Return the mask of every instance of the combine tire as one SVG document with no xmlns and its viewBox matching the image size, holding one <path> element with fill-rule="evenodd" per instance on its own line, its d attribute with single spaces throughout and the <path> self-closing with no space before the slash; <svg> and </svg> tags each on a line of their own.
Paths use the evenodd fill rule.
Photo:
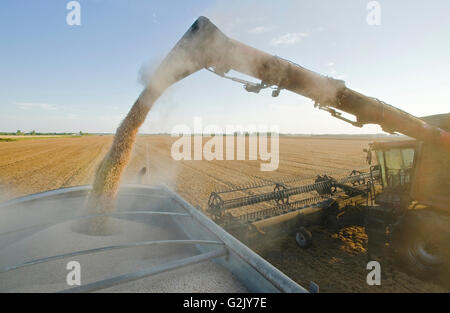
<svg viewBox="0 0 450 313">
<path fill-rule="evenodd" d="M 295 237 L 297 244 L 303 249 L 305 249 L 311 246 L 312 240 L 312 233 L 303 227 L 301 227 L 297 233 Z"/>
<path fill-rule="evenodd" d="M 443 264 L 442 258 L 436 254 L 434 254 L 428 250 L 429 245 L 419 238 L 416 238 L 414 242 L 410 243 L 405 249 L 404 256 L 403 258 L 409 270 L 421 277 L 425 278 L 436 275 L 441 269 Z"/>
<path fill-rule="evenodd" d="M 397 259 L 406 266 L 409 271 L 421 278 L 429 278 L 439 273 L 442 268 L 444 262 L 442 256 L 439 255 L 438 248 L 426 239 L 431 237 L 427 235 L 427 231 L 423 226 L 424 222 L 428 222 L 424 218 L 419 215 L 414 214 L 410 214 L 399 226 L 399 229 L 397 230 L 396 237 L 393 242 L 397 253 Z"/>
</svg>

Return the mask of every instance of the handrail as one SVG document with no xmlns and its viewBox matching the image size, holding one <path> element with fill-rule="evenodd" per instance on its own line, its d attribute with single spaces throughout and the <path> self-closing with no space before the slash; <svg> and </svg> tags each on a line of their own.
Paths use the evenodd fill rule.
<svg viewBox="0 0 450 313">
<path fill-rule="evenodd" d="M 91 292 L 103 289 L 117 285 L 133 281 L 158 274 L 190 265 L 217 258 L 226 255 L 229 251 L 225 248 L 220 249 L 185 258 L 180 260 L 177 260 L 145 269 L 140 271 L 125 274 L 88 284 L 77 287 L 75 287 L 61 291 L 61 293 L 74 293 Z"/>
<path fill-rule="evenodd" d="M 98 253 L 111 250 L 121 249 L 133 247 L 148 246 L 152 245 L 173 244 L 180 244 L 187 245 L 198 244 L 223 245 L 223 243 L 218 241 L 202 240 L 162 240 L 158 241 L 147 241 L 132 243 L 118 245 L 114 245 L 91 249 L 77 251 L 43 258 L 32 260 L 16 265 L 5 267 L 0 269 L 0 274 L 11 271 L 19 269 L 25 267 L 39 264 L 75 256 Z"/>
<path fill-rule="evenodd" d="M 93 214 L 73 217 L 59 220 L 54 222 L 48 223 L 37 224 L 29 226 L 23 228 L 0 233 L 0 237 L 1 236 L 13 233 L 27 230 L 35 228 L 50 226 L 73 220 L 86 219 L 97 217 L 107 216 L 111 216 L 134 215 L 132 214 L 141 215 L 147 215 L 145 214 L 154 215 L 180 216 L 186 217 L 190 217 L 190 215 L 185 213 L 170 212 L 152 211 L 129 211 L 127 212 L 109 213 Z"/>
</svg>

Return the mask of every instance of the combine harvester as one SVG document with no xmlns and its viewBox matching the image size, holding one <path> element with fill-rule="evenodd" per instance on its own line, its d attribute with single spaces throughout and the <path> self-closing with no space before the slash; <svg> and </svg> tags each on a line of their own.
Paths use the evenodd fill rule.
<svg viewBox="0 0 450 313">
<path fill-rule="evenodd" d="M 420 119 L 374 98 L 365 96 L 346 87 L 344 82 L 320 75 L 279 57 L 270 55 L 229 38 L 206 18 L 200 16 L 163 61 L 153 76 L 158 85 L 148 85 L 137 101 L 153 101 L 169 86 L 201 69 L 207 69 L 218 75 L 244 84 L 245 90 L 256 93 L 265 88 L 273 88 L 272 96 L 276 96 L 284 89 L 313 99 L 317 107 L 340 119 L 359 127 L 369 123 L 377 124 L 390 133 L 400 133 L 416 139 L 373 144 L 367 151 L 369 157 L 375 151 L 378 163 L 367 173 L 353 171 L 349 177 L 337 178 L 322 175 L 309 185 L 298 185 L 300 178 L 260 181 L 257 185 L 212 193 L 209 199 L 208 210 L 214 220 L 229 231 L 239 233 L 251 231 L 262 233 L 286 224 L 297 232 L 297 243 L 306 248 L 312 240 L 307 225 L 325 223 L 336 229 L 344 216 L 351 211 L 359 212 L 369 238 L 369 255 L 383 255 L 389 247 L 418 273 L 436 273 L 448 259 L 450 191 L 450 135 L 447 115 Z M 122 188 L 117 204 L 117 212 L 108 214 L 120 225 L 131 232 L 119 232 L 111 236 L 90 236 L 71 230 L 69 222 L 73 220 L 94 218 L 94 215 L 80 216 L 79 211 L 90 187 L 77 187 L 46 192 L 17 199 L 2 205 L 0 244 L 0 290 L 77 291 L 116 290 L 124 291 L 206 291 L 193 288 L 176 289 L 170 281 L 187 282 L 193 279 L 185 272 L 176 272 L 171 276 L 169 271 L 206 261 L 214 278 L 203 282 L 221 280 L 225 272 L 226 291 L 281 292 L 302 292 L 306 290 L 288 278 L 167 188 L 136 185 Z M 80 261 L 89 281 L 77 287 L 67 288 L 56 271 L 64 271 L 64 263 L 75 258 Z M 259 84 L 227 76 L 230 69 L 262 80 Z M 261 211 L 248 212 L 248 206 L 269 201 L 274 204 Z M 122 249 L 138 249 L 153 247 L 142 254 L 124 253 Z M 228 213 L 237 207 L 245 213 L 238 216 Z M 345 118 L 341 112 L 346 112 L 355 116 L 356 120 Z M 170 247 L 158 252 L 156 247 Z M 211 287 L 208 291 L 225 291 Z"/>
</svg>

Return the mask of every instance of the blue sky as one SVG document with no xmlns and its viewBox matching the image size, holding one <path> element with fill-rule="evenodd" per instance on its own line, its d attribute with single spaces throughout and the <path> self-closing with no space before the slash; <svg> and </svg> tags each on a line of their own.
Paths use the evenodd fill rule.
<svg viewBox="0 0 450 313">
<path fill-rule="evenodd" d="M 381 0 L 381 25 L 369 26 L 366 21 L 368 0 L 279 1 L 249 0 L 207 1 L 81 0 L 81 26 L 70 26 L 66 24 L 67 0 L 2 0 L 0 6 L 0 131 L 57 131 L 114 132 L 142 89 L 139 79 L 139 73 L 143 65 L 152 68 L 160 61 L 198 16 L 205 15 L 229 36 L 257 48 L 290 60 L 317 72 L 345 80 L 347 86 L 367 95 L 373 96 L 418 116 L 449 112 L 450 84 L 450 1 L 393 1 Z M 366 126 L 360 129 L 329 117 L 327 113 L 314 109 L 311 100 L 286 91 L 277 98 L 272 98 L 269 91 L 253 94 L 246 93 L 239 84 L 224 80 L 206 71 L 201 71 L 171 87 L 155 105 L 140 132 L 170 132 L 173 126 L 181 123 L 192 125 L 195 116 L 203 117 L 203 124 L 216 124 L 222 127 L 226 124 L 256 124 L 277 125 L 281 132 L 316 133 L 372 133 L 381 131 L 377 126 Z"/>
</svg>

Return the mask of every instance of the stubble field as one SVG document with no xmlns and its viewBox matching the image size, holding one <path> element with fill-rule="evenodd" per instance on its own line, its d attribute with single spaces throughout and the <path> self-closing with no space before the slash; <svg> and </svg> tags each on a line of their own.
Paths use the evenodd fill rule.
<svg viewBox="0 0 450 313">
<path fill-rule="evenodd" d="M 257 176 L 270 179 L 275 177 L 297 175 L 308 177 L 320 174 L 340 176 L 348 174 L 351 170 L 368 168 L 362 151 L 372 139 L 366 138 L 350 138 L 280 137 L 280 158 L 278 170 L 271 172 L 260 172 L 261 160 L 249 161 L 247 154 L 245 160 L 175 161 L 171 156 L 171 147 L 175 139 L 167 136 L 139 136 L 134 148 L 133 155 L 123 179 L 123 183 L 137 183 L 137 174 L 142 167 L 147 167 L 147 172 L 142 182 L 148 184 L 166 184 L 195 206 L 205 208 L 210 193 L 218 188 L 226 188 L 247 183 Z M 367 238 L 360 227 L 348 227 L 336 233 L 331 233 L 320 227 L 313 228 L 314 244 L 309 250 L 301 250 L 296 244 L 294 238 L 283 236 L 269 240 L 262 240 L 251 248 L 303 286 L 308 286 L 310 280 L 320 285 L 323 292 L 448 292 L 447 288 L 429 281 L 422 281 L 396 268 L 382 269 L 382 286 L 368 286 L 366 282 L 366 271 L 367 257 L 366 252 Z M 84 136 L 76 138 L 52 138 L 36 140 L 21 140 L 13 142 L 0 142 L 0 202 L 27 194 L 76 185 L 90 184 L 93 180 L 95 169 L 108 149 L 112 141 L 112 136 Z"/>
</svg>

